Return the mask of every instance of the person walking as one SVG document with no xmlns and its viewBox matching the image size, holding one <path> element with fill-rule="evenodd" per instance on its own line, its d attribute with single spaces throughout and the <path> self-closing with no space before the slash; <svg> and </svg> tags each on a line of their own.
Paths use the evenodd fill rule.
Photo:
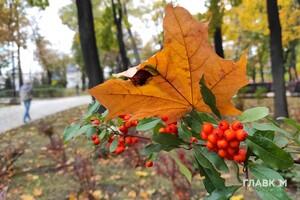
<svg viewBox="0 0 300 200">
<path fill-rule="evenodd" d="M 26 123 L 30 121 L 31 119 L 29 112 L 32 98 L 32 86 L 30 82 L 26 82 L 21 86 L 20 91 L 20 98 L 24 105 L 25 109 L 24 115 L 23 118 L 23 122 Z"/>
</svg>

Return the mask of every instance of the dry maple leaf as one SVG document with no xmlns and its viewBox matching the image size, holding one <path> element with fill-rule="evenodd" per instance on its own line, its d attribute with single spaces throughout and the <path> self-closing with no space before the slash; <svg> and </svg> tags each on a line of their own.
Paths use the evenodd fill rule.
<svg viewBox="0 0 300 200">
<path fill-rule="evenodd" d="M 233 105 L 231 101 L 233 95 L 243 86 L 247 84 L 246 71 L 246 59 L 244 56 L 238 63 L 220 58 L 214 51 L 208 41 L 208 31 L 207 24 L 198 22 L 188 11 L 181 7 L 173 7 L 170 3 L 166 8 L 166 12 L 163 25 L 164 31 L 164 42 L 163 49 L 150 58 L 145 62 L 127 72 L 119 74 L 133 78 L 134 71 L 145 70 L 156 73 L 151 77 L 141 81 L 146 83 L 139 85 L 135 84 L 130 80 L 112 79 L 91 89 L 90 93 L 109 110 L 108 120 L 121 114 L 128 113 L 132 114 L 134 118 L 141 118 L 155 116 L 168 115 L 171 121 L 175 121 L 193 109 L 204 112 L 211 112 L 209 106 L 205 104 L 201 96 L 199 84 L 201 77 L 205 77 L 207 87 L 212 91 L 216 98 L 216 104 L 221 114 L 233 115 L 240 113 Z"/>
</svg>

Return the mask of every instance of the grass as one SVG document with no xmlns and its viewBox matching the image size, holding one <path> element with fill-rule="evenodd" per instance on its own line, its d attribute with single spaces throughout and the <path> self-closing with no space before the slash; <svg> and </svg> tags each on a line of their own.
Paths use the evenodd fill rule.
<svg viewBox="0 0 300 200">
<path fill-rule="evenodd" d="M 25 199 L 26 195 L 42 200 L 54 200 L 69 199 L 80 190 L 80 184 L 71 167 L 65 170 L 51 171 L 51 168 L 41 168 L 41 166 L 58 166 L 47 149 L 47 145 L 49 145 L 49 139 L 38 130 L 41 121 L 35 122 L 7 132 L 7 133 L 0 135 L 0 151 L 2 152 L 12 146 L 20 146 L 24 148 L 25 152 L 16 162 L 12 178 L 6 183 L 9 187 L 7 200 Z M 65 144 L 64 143 L 67 157 L 67 163 L 71 163 L 78 154 L 88 158 L 93 169 L 93 175 L 91 179 L 96 181 L 95 191 L 99 199 L 175 199 L 171 183 L 168 179 L 155 174 L 154 169 L 134 168 L 129 162 L 132 158 L 127 159 L 122 156 L 114 157 L 107 159 L 98 159 L 96 155 L 91 153 L 93 150 L 93 146 L 86 138 L 82 137 Z M 77 107 L 45 118 L 43 121 L 53 126 L 55 134 L 62 138 L 63 129 L 73 121 L 78 120 L 86 110 L 86 106 Z M 205 191 L 200 180 L 200 175 L 193 178 L 192 191 L 192 199 L 202 199 L 205 195 Z M 247 191 L 241 189 L 237 194 L 243 194 L 245 199 L 257 199 L 257 197 L 251 189 Z M 249 107 L 257 103 L 256 100 L 245 100 L 245 107 Z M 230 174 L 225 174 L 226 179 L 230 182 L 235 182 Z M 293 99 L 297 103 L 293 103 L 294 109 L 299 109 L 298 99 Z M 19 173 L 31 169 L 40 169 L 24 173 Z M 260 100 L 261 102 L 270 104 L 270 102 Z M 79 199 L 85 199 L 83 193 Z M 292 195 L 298 195 L 294 191 Z"/>
</svg>

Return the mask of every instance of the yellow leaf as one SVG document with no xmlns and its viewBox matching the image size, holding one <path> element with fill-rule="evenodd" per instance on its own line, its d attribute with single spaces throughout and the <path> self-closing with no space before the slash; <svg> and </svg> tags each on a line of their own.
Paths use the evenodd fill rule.
<svg viewBox="0 0 300 200">
<path fill-rule="evenodd" d="M 92 193 L 93 197 L 97 200 L 101 200 L 99 199 L 103 198 L 103 194 L 101 190 L 96 190 Z"/>
<path fill-rule="evenodd" d="M 42 189 L 40 188 L 34 188 L 33 193 L 34 196 L 38 197 L 42 195 L 43 193 Z"/>
<path fill-rule="evenodd" d="M 35 199 L 32 195 L 26 194 L 20 196 L 21 200 L 35 200 Z"/>
<path fill-rule="evenodd" d="M 243 200 L 244 199 L 243 195 L 235 195 L 231 197 L 230 200 Z"/>
<path fill-rule="evenodd" d="M 140 177 L 145 177 L 149 175 L 149 173 L 145 171 L 136 171 L 135 174 Z"/>
<path fill-rule="evenodd" d="M 171 121 L 176 121 L 185 114 L 193 109 L 204 112 L 211 112 L 209 107 L 203 101 L 200 91 L 199 81 L 204 75 L 207 85 L 216 97 L 216 103 L 221 114 L 234 115 L 240 113 L 233 105 L 231 101 L 232 96 L 243 86 L 247 84 L 246 73 L 246 60 L 244 56 L 238 63 L 220 58 L 209 44 L 207 24 L 198 22 L 188 11 L 181 7 L 173 7 L 170 3 L 166 8 L 166 13 L 163 26 L 164 30 L 164 48 L 146 61 L 134 69 L 130 69 L 130 72 L 125 72 L 120 75 L 131 77 L 130 80 L 112 79 L 91 89 L 90 93 L 110 111 L 106 119 L 111 119 L 121 114 L 129 113 L 133 115 L 133 118 L 141 118 L 155 116 L 168 115 Z M 131 72 L 137 70 L 136 74 L 133 77 Z"/>
</svg>

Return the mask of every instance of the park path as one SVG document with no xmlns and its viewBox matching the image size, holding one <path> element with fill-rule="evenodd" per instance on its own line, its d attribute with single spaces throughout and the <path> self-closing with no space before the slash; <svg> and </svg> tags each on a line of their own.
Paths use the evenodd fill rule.
<svg viewBox="0 0 300 200">
<path fill-rule="evenodd" d="M 31 103 L 30 114 L 33 121 L 55 113 L 74 107 L 81 105 L 87 104 L 91 102 L 91 96 L 77 96 L 75 97 L 57 98 L 53 99 L 37 100 L 33 100 Z M 9 106 L 0 108 L 0 134 L 6 131 L 23 125 L 23 115 L 24 109 L 23 104 L 21 105 Z"/>
</svg>

